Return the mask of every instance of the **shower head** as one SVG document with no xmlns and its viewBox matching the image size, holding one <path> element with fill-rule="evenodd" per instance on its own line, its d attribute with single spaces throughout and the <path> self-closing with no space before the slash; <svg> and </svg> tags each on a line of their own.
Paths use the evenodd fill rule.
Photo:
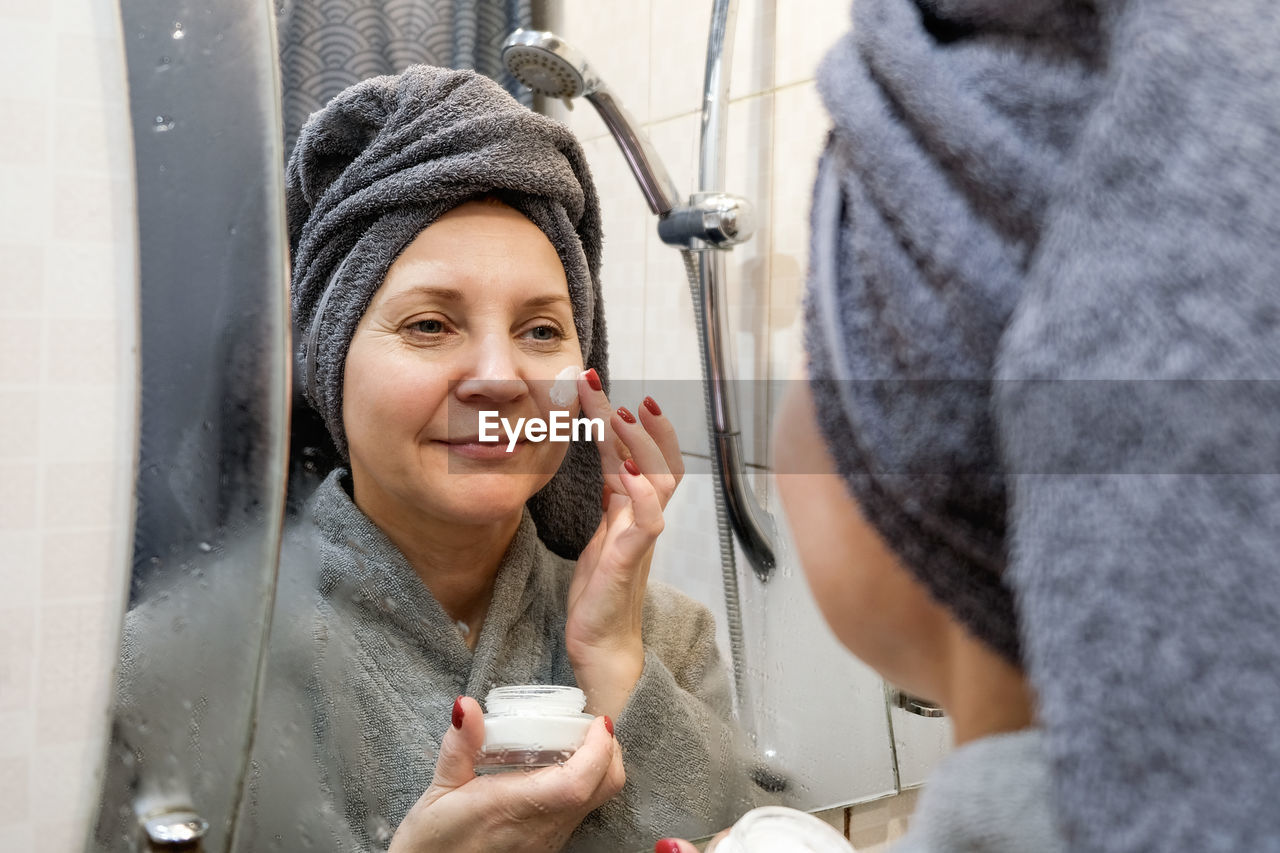
<svg viewBox="0 0 1280 853">
<path fill-rule="evenodd" d="M 583 56 L 552 32 L 518 29 L 505 42 L 501 56 L 509 72 L 523 84 L 536 92 L 551 97 L 567 99 L 589 94 L 599 87 L 599 80 L 594 74 Z"/>
<path fill-rule="evenodd" d="M 629 164 L 652 211 L 662 217 L 676 206 L 679 195 L 665 168 L 639 126 L 588 64 L 584 56 L 552 32 L 522 29 L 512 32 L 504 44 L 501 56 L 507 68 L 516 79 L 533 90 L 546 96 L 563 98 L 570 107 L 572 98 L 583 96 L 595 107 Z"/>
</svg>

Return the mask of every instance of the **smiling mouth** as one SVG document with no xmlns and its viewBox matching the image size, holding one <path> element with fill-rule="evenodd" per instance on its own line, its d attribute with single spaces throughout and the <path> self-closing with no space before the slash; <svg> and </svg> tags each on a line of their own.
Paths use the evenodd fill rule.
<svg viewBox="0 0 1280 853">
<path fill-rule="evenodd" d="M 508 451 L 508 443 L 505 439 L 497 442 L 481 442 L 476 438 L 444 440 L 440 442 L 445 445 L 450 453 L 470 459 L 483 460 L 496 460 L 509 459 L 519 455 L 528 442 L 522 438 L 518 440 L 512 449 Z"/>
</svg>

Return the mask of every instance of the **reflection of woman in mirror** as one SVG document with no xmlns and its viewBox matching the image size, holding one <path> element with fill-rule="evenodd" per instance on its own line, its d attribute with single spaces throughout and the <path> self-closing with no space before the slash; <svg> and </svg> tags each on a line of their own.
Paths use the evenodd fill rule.
<svg viewBox="0 0 1280 853">
<path fill-rule="evenodd" d="M 673 589 L 646 582 L 654 542 L 663 527 L 663 509 L 684 473 L 676 435 L 655 401 L 615 410 L 607 396 L 607 357 L 599 275 L 601 239 L 597 197 L 579 147 L 567 129 L 516 104 L 496 84 L 472 73 L 417 67 L 397 77 L 375 78 L 348 89 L 308 121 L 289 164 L 288 185 L 295 323 L 303 386 L 346 461 L 315 492 L 284 553 L 257 750 L 256 820 L 265 824 L 299 762 L 270 748 L 298 725 L 317 739 L 292 745 L 318 760 L 321 784 L 344 845 L 412 850 L 617 849 L 680 828 L 701 833 L 734 818 L 758 799 L 730 713 L 729 677 L 718 657 L 711 614 Z M 582 748 L 561 767 L 475 778 L 472 768 L 484 723 L 478 699 L 494 686 L 527 683 L 577 684 L 597 718 Z M 601 441 L 479 443 L 479 414 L 548 419 L 552 381 L 568 368 L 580 402 L 559 407 L 606 423 Z"/>
</svg>

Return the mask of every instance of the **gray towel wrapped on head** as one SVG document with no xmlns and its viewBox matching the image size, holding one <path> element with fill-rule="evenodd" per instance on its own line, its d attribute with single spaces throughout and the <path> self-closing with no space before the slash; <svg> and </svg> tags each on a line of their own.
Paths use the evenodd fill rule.
<svg viewBox="0 0 1280 853">
<path fill-rule="evenodd" d="M 1280 850 L 1280 568 L 1280 456 L 1276 418 L 1280 370 L 1280 174 L 1274 153 L 1280 148 L 1280 14 L 1272 0 L 1176 3 L 1141 0 L 859 0 L 852 29 L 822 62 L 818 85 L 834 123 L 816 186 L 806 334 L 815 407 L 837 467 L 865 515 L 910 570 L 973 634 L 1027 670 L 1053 778 L 1053 806 L 1072 851 Z"/>
<path fill-rule="evenodd" d="M 521 212 L 546 234 L 564 264 L 577 332 L 586 366 L 594 367 L 608 388 L 607 344 L 600 281 L 602 238 L 598 198 L 580 145 L 567 128 L 518 104 L 494 81 L 473 72 L 414 65 L 400 75 L 371 78 L 347 89 L 307 120 L 287 167 L 287 209 L 292 257 L 292 302 L 304 396 L 322 416 L 340 454 L 347 456 L 342 414 L 344 364 L 355 329 L 394 260 L 423 229 L 460 203 L 485 195 L 495 196 Z M 542 539 L 556 554 L 575 559 L 596 528 L 603 482 L 596 448 L 587 441 L 573 442 L 558 473 L 528 504 Z"/>
</svg>

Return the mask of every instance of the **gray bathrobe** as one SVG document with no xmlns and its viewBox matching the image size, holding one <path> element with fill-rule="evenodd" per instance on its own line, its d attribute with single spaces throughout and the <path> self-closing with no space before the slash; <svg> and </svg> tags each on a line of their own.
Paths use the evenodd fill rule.
<svg viewBox="0 0 1280 853">
<path fill-rule="evenodd" d="M 1036 728 L 981 738 L 959 747 L 934 768 L 909 823 L 909 832 L 892 847 L 892 853 L 1066 853 L 1066 843 L 1051 807 L 1051 774 L 1041 732 Z"/>
<path fill-rule="evenodd" d="M 539 539 L 528 510 L 500 566 L 491 604 L 474 651 L 398 550 L 350 500 L 339 469 L 327 479 L 310 502 L 310 517 L 294 527 L 284 549 L 262 707 L 255 745 L 249 805 L 240 833 L 243 850 L 298 849 L 298 827 L 322 850 L 382 850 L 407 811 L 431 783 L 436 757 L 456 695 L 483 698 L 492 686 L 517 683 L 576 684 L 564 645 L 565 602 L 574 564 L 551 553 Z M 647 592 L 643 626 L 646 655 L 643 673 L 615 727 L 628 775 L 621 795 L 587 816 L 566 849 L 590 851 L 641 849 L 663 834 L 706 835 L 768 797 L 751 780 L 752 762 L 731 716 L 731 683 L 718 655 L 712 617 L 706 609 L 670 587 L 652 582 Z"/>
</svg>

